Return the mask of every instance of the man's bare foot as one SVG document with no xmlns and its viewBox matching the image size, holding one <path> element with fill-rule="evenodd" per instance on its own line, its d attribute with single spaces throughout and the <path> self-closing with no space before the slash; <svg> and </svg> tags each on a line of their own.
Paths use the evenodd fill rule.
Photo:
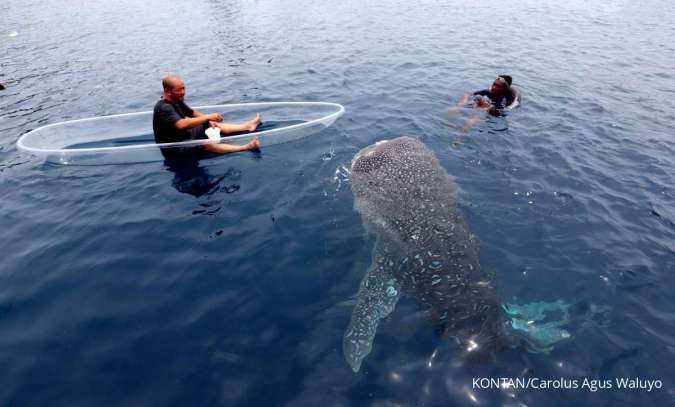
<svg viewBox="0 0 675 407">
<path fill-rule="evenodd" d="M 258 137 L 254 137 L 247 145 L 248 146 L 250 150 L 258 150 L 260 147 L 260 143 L 258 139 Z"/>
<path fill-rule="evenodd" d="M 257 116 L 256 117 L 247 123 L 248 127 L 248 131 L 252 132 L 255 131 L 262 121 L 262 120 L 259 113 L 255 115 Z"/>
</svg>

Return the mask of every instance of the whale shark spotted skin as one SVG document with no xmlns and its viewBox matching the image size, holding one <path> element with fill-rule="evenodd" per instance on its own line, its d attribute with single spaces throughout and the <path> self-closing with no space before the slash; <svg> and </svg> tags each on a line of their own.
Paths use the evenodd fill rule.
<svg viewBox="0 0 675 407">
<path fill-rule="evenodd" d="M 438 333 L 455 341 L 459 348 L 468 354 L 492 355 L 504 342 L 507 319 L 500 304 L 491 280 L 480 270 L 478 241 L 469 231 L 457 206 L 457 187 L 454 181 L 440 165 L 432 151 L 414 138 L 401 137 L 391 140 L 382 141 L 361 150 L 353 159 L 350 176 L 356 211 L 360 213 L 367 231 L 376 236 L 372 263 L 360 285 L 354 310 L 343 340 L 343 352 L 348 363 L 355 372 L 359 370 L 363 360 L 371 350 L 379 321 L 391 313 L 402 294 L 416 298 L 425 318 Z"/>
</svg>

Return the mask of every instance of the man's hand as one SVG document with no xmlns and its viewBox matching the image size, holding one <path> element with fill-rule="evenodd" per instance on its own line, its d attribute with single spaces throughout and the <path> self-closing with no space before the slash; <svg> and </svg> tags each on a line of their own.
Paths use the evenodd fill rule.
<svg viewBox="0 0 675 407">
<path fill-rule="evenodd" d="M 206 115 L 208 121 L 218 122 L 222 122 L 223 120 L 223 118 L 221 114 L 219 113 L 214 113 Z"/>
</svg>

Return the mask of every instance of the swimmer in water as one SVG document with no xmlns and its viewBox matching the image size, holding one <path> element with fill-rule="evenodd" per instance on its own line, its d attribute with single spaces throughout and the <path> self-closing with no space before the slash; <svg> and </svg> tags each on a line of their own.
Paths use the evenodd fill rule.
<svg viewBox="0 0 675 407">
<path fill-rule="evenodd" d="M 520 98 L 519 93 L 515 89 L 511 87 L 512 79 L 511 75 L 499 75 L 495 80 L 489 89 L 482 90 L 471 93 L 466 93 L 459 102 L 456 107 L 450 108 L 448 113 L 451 120 L 467 107 L 483 110 L 488 114 L 495 117 L 502 116 L 505 111 L 510 110 L 519 105 Z M 466 121 L 459 134 L 452 143 L 456 147 L 460 145 L 463 137 L 472 128 L 483 120 L 480 115 L 471 115 Z M 473 101 L 471 101 L 473 95 Z"/>
<path fill-rule="evenodd" d="M 490 88 L 474 92 L 473 95 L 478 97 L 478 95 L 488 97 L 495 108 L 496 112 L 500 112 L 506 109 L 510 110 L 517 106 L 513 104 L 519 102 L 519 95 L 517 91 L 511 87 L 512 81 L 512 77 L 509 75 L 499 75 L 493 82 Z"/>
</svg>

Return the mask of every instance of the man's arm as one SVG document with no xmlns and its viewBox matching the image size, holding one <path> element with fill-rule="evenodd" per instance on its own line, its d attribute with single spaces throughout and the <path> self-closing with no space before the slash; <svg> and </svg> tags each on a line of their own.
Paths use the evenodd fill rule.
<svg viewBox="0 0 675 407">
<path fill-rule="evenodd" d="M 218 113 L 206 114 L 199 113 L 201 112 L 194 111 L 193 113 L 194 117 L 189 117 L 183 118 L 175 122 L 175 127 L 179 130 L 184 130 L 196 127 L 204 124 L 210 121 L 219 122 L 223 120 L 222 116 Z"/>
</svg>

